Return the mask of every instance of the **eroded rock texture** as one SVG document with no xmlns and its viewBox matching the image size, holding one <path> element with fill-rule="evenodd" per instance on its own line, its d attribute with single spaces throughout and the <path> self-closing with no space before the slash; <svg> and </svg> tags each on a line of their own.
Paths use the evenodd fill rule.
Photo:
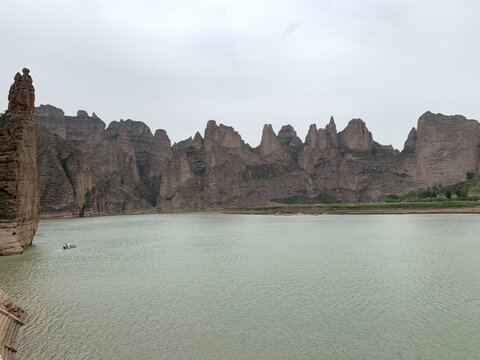
<svg viewBox="0 0 480 360">
<path fill-rule="evenodd" d="M 144 123 L 130 120 L 113 121 L 105 130 L 105 123 L 95 115 L 80 110 L 76 117 L 65 116 L 61 110 L 48 105 L 37 108 L 37 121 L 57 136 L 39 130 L 39 174 L 42 199 L 42 213 L 53 216 L 64 215 L 70 216 L 127 213 L 151 211 L 179 211 L 223 208 L 238 205 L 262 205 L 280 201 L 327 201 L 360 202 L 384 200 L 389 193 L 399 194 L 424 186 L 441 183 L 445 185 L 462 181 L 467 170 L 478 171 L 480 138 L 479 122 L 462 117 L 427 113 L 419 119 L 417 128 L 412 129 L 401 152 L 376 142 L 364 122 L 359 119 L 351 120 L 345 129 L 338 132 L 333 116 L 323 129 L 312 123 L 304 142 L 297 135 L 292 126 L 285 124 L 276 135 L 271 125 L 264 125 L 261 143 L 257 148 L 251 148 L 232 127 L 209 121 L 203 135 L 197 132 L 194 137 L 172 145 L 165 130 L 157 130 L 154 135 Z"/>
<path fill-rule="evenodd" d="M 474 120 L 467 120 L 463 115 L 447 116 L 428 112 L 420 117 L 417 128 L 416 138 L 414 141 L 412 133 L 409 137 L 410 144 L 415 144 L 414 151 L 416 165 L 414 174 L 415 182 L 418 186 L 429 186 L 432 182 L 450 184 L 463 180 L 466 171 L 471 170 L 478 172 L 479 164 L 480 124 Z"/>
<path fill-rule="evenodd" d="M 78 111 L 77 116 L 64 116 L 62 110 L 49 105 L 42 105 L 37 110 L 36 117 L 38 128 L 38 155 L 42 216 L 86 216 L 142 212 L 155 210 L 162 174 L 168 163 L 171 152 L 170 140 L 164 130 L 159 130 L 153 135 L 148 127 L 142 122 L 127 120 L 114 121 L 106 128 L 105 124 L 94 112 L 91 117 L 83 110 Z M 62 136 L 64 123 L 65 138 Z"/>
<path fill-rule="evenodd" d="M 23 75 L 16 74 L 8 96 L 9 101 L 8 110 L 0 119 L 0 255 L 9 255 L 22 253 L 24 248 L 30 245 L 37 228 L 39 217 L 39 202 L 37 182 L 36 149 L 36 140 L 34 118 L 34 89 L 28 69 L 23 69 Z"/>
</svg>

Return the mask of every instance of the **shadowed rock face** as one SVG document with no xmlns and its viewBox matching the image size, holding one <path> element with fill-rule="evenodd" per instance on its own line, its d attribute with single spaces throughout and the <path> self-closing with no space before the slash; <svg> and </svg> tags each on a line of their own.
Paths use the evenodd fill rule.
<svg viewBox="0 0 480 360">
<path fill-rule="evenodd" d="M 52 134 L 51 130 L 58 134 L 57 128 L 51 125 L 62 110 L 49 106 L 41 106 L 37 115 L 39 127 L 38 161 L 41 166 L 40 186 L 42 197 L 42 216 L 71 216 L 117 214 L 139 211 L 151 211 L 156 204 L 163 172 L 167 165 L 171 155 L 171 144 L 165 130 L 158 130 L 154 136 L 144 123 L 131 120 L 112 122 L 106 130 L 104 122 L 94 114 L 90 118 L 85 111 L 79 111 L 76 117 L 66 117 L 66 140 Z"/>
<path fill-rule="evenodd" d="M 9 111 L 0 118 L 0 255 L 9 255 L 22 253 L 24 248 L 30 245 L 37 228 L 39 217 L 39 201 L 37 183 L 36 148 L 36 141 L 33 110 L 34 110 L 34 89 L 28 69 L 23 69 L 23 75 L 17 73 L 9 93 Z"/>
<path fill-rule="evenodd" d="M 301 153 L 304 147 L 304 145 L 300 138 L 298 137 L 296 132 L 291 125 L 284 125 L 280 130 L 278 134 L 278 139 L 280 143 L 283 147 L 292 157 L 296 161 L 297 161 L 299 153 Z"/>
<path fill-rule="evenodd" d="M 43 216 L 83 216 L 84 210 L 87 197 L 93 186 L 93 181 L 90 168 L 83 153 L 77 148 L 57 135 L 50 132 L 44 127 L 38 124 L 36 127 L 37 145 L 37 153 L 38 181 L 40 193 L 41 212 Z"/>
<path fill-rule="evenodd" d="M 412 129 L 402 152 L 376 142 L 363 120 L 353 119 L 343 131 L 337 132 L 333 116 L 324 129 L 312 124 L 304 142 L 299 139 L 293 127 L 285 125 L 276 136 L 271 125 L 264 125 L 261 144 L 253 150 L 233 128 L 211 121 L 207 123 L 203 138 L 198 131 L 195 136 L 172 145 L 165 130 L 157 130 L 154 136 L 144 123 L 131 120 L 112 122 L 105 131 L 103 121 L 80 110 L 76 118 L 65 116 L 66 141 L 71 147 L 61 143 L 62 110 L 51 107 L 42 107 L 37 115 L 38 122 L 59 134 L 54 142 L 57 150 L 49 152 L 57 160 L 40 161 L 42 168 L 61 163 L 64 174 L 56 176 L 57 182 L 41 180 L 42 198 L 42 209 L 54 209 L 59 213 L 78 213 L 87 215 L 147 211 L 177 211 L 221 208 L 238 205 L 265 205 L 275 200 L 296 197 L 316 198 L 326 196 L 330 199 L 346 202 L 382 201 L 390 193 L 400 193 L 441 182 L 445 185 L 463 180 L 466 170 L 478 170 L 479 123 L 460 116 L 449 117 L 439 114 L 426 113 L 419 120 L 417 129 Z M 41 179 L 45 178 L 45 171 L 40 168 Z M 42 144 L 46 139 L 40 132 Z"/>
<path fill-rule="evenodd" d="M 264 126 L 262 136 L 261 142 L 257 150 L 262 159 L 268 163 L 272 162 L 277 163 L 283 163 L 287 164 L 292 162 L 292 157 L 285 149 L 281 144 L 279 139 L 274 132 L 272 126 L 269 124 Z"/>
</svg>

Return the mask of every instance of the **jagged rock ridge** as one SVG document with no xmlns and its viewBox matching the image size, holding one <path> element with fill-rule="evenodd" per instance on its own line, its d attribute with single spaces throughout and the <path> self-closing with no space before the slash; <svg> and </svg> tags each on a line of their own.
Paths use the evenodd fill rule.
<svg viewBox="0 0 480 360">
<path fill-rule="evenodd" d="M 222 208 L 237 205 L 261 205 L 284 199 L 296 197 L 329 199 L 333 201 L 360 202 L 383 200 L 389 193 L 401 193 L 435 183 L 449 184 L 462 180 L 467 170 L 478 170 L 480 134 L 479 123 L 460 116 L 449 117 L 439 114 L 426 113 L 419 120 L 417 128 L 412 129 L 401 152 L 375 142 L 365 123 L 359 119 L 352 119 L 344 130 L 338 132 L 333 117 L 323 129 L 312 124 L 303 143 L 291 125 L 284 125 L 276 135 L 271 125 L 264 125 L 261 143 L 257 148 L 251 148 L 232 127 L 208 121 L 204 134 L 196 133 L 194 137 L 172 145 L 164 130 L 157 130 L 154 135 L 144 123 L 130 120 L 113 122 L 105 130 L 105 124 L 96 116 L 79 111 L 76 117 L 66 117 L 60 109 L 47 105 L 38 108 L 37 122 L 56 133 L 57 152 L 50 151 L 64 167 L 56 169 L 64 172 L 62 183 L 71 190 L 61 190 L 63 186 L 52 186 L 43 174 L 39 176 L 42 193 L 42 211 L 50 215 L 86 215 L 148 211 L 178 211 Z M 39 141 L 39 149 L 47 138 L 43 131 L 38 132 L 45 140 Z M 47 189 L 64 195 L 56 196 L 43 190 Z M 51 203 L 63 198 L 62 203 Z M 55 161 L 42 161 L 51 165 Z"/>
</svg>

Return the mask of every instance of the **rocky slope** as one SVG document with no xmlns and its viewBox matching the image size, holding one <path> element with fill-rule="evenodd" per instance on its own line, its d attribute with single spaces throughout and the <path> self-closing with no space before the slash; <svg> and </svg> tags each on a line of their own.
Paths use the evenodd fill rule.
<svg viewBox="0 0 480 360">
<path fill-rule="evenodd" d="M 39 172 L 42 197 L 42 212 L 51 215 L 88 215 L 145 211 L 173 211 L 215 209 L 238 205 L 259 205 L 279 201 L 327 201 L 362 202 L 383 200 L 389 193 L 400 193 L 436 183 L 449 184 L 463 180 L 466 170 L 478 171 L 480 135 L 479 123 L 460 116 L 449 117 L 439 114 L 426 113 L 419 119 L 417 128 L 412 129 L 401 152 L 375 142 L 365 123 L 359 119 L 352 120 L 343 131 L 338 132 L 333 117 L 324 129 L 312 124 L 303 143 L 291 125 L 285 125 L 276 135 L 271 125 L 264 125 L 261 143 L 257 148 L 251 148 L 232 127 L 209 121 L 203 135 L 197 132 L 195 136 L 172 146 L 165 130 L 157 130 L 154 135 L 144 123 L 130 120 L 113 122 L 105 130 L 105 124 L 96 116 L 80 110 L 76 117 L 64 116 L 63 111 L 47 104 L 37 108 L 36 117 L 38 124 L 58 135 L 52 139 L 43 131 L 39 130 Z M 45 149 L 56 144 L 47 154 L 53 158 L 48 161 L 41 149 Z"/>
<path fill-rule="evenodd" d="M 0 255 L 8 255 L 22 253 L 24 248 L 30 245 L 37 228 L 39 217 L 39 200 L 37 182 L 36 149 L 36 140 L 34 120 L 34 103 L 35 95 L 31 77 L 28 69 L 23 69 L 23 74 L 16 74 L 8 96 L 9 101 L 8 110 L 0 119 Z"/>
</svg>

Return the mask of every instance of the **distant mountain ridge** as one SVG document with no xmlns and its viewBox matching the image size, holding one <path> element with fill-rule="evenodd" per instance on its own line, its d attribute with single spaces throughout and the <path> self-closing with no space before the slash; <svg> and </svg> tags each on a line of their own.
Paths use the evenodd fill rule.
<svg viewBox="0 0 480 360">
<path fill-rule="evenodd" d="M 41 211 L 42 216 L 85 216 L 145 212 L 219 209 L 231 206 L 270 204 L 274 199 L 299 198 L 313 198 L 344 202 L 363 202 L 384 200 L 388 194 L 401 194 L 414 189 L 440 183 L 447 185 L 463 180 L 465 173 L 470 170 L 477 172 L 479 167 L 480 123 L 459 115 L 449 116 L 428 112 L 421 116 L 416 129 L 412 129 L 401 152 L 375 142 L 365 123 L 359 119 L 352 119 L 344 130 L 337 132 L 333 116 L 324 129 L 312 124 L 304 142 L 300 139 L 291 125 L 284 125 L 276 135 L 270 124 L 264 126 L 260 146 L 251 148 L 233 128 L 209 120 L 203 135 L 197 132 L 194 137 L 172 145 L 165 130 L 157 130 L 154 135 L 143 122 L 128 120 L 113 121 L 108 127 L 93 112 L 92 116 L 81 110 L 74 116 L 65 116 L 62 110 L 50 105 L 42 105 L 34 109 L 37 128 L 37 156 Z"/>
</svg>

